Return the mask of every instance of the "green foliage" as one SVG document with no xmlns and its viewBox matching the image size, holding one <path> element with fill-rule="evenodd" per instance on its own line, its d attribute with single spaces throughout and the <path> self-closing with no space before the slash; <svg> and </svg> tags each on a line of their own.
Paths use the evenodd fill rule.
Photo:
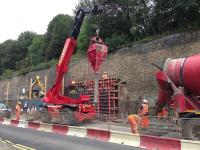
<svg viewBox="0 0 200 150">
<path fill-rule="evenodd" d="M 195 29 L 199 27 L 200 23 L 200 1 L 198 0 L 154 0 L 154 4 L 155 4 L 153 11 L 152 24 L 156 33 L 161 33 L 167 31 L 172 31 L 177 29 L 178 28 L 183 28 L 185 29 L 190 28 Z"/>
<path fill-rule="evenodd" d="M 12 77 L 13 73 L 14 73 L 13 70 L 7 69 L 3 72 L 2 77 L 3 78 L 8 78 Z"/>
<path fill-rule="evenodd" d="M 26 67 L 29 65 L 29 60 L 27 56 L 28 48 L 29 44 L 32 42 L 32 38 L 36 35 L 34 33 L 28 32 L 23 32 L 19 37 L 17 41 L 12 40 L 8 40 L 4 42 L 0 45 L 0 74 L 4 73 L 6 70 L 7 69 L 14 70 Z"/>
<path fill-rule="evenodd" d="M 36 66 L 32 66 L 21 69 L 19 71 L 15 71 L 8 69 L 6 69 L 0 77 L 0 81 L 1 80 L 9 78 L 16 76 L 24 75 L 30 72 L 38 70 L 46 69 L 50 67 L 55 66 L 57 64 L 57 60 L 53 59 L 52 60 L 48 62 L 42 63 Z"/>
<path fill-rule="evenodd" d="M 16 49 L 19 55 L 19 59 L 20 60 L 16 61 L 16 68 L 19 69 L 23 68 L 29 65 L 30 64 L 30 60 L 28 58 L 28 49 L 29 45 L 31 45 L 33 39 L 36 35 L 36 33 L 28 31 L 26 31 L 24 32 L 19 35 L 17 43 L 18 47 Z"/>
<path fill-rule="evenodd" d="M 131 21 L 129 7 L 130 7 L 127 2 L 129 1 L 119 0 L 109 0 L 111 1 L 107 1 L 107 3 L 103 4 L 103 7 L 104 9 L 100 17 L 100 24 L 101 28 L 100 32 L 102 37 L 105 39 L 105 38 L 109 38 L 114 34 L 118 33 L 123 34 L 130 37 L 131 39 L 130 28 L 132 23 Z"/>
<path fill-rule="evenodd" d="M 100 35 L 110 43 L 108 43 L 112 50 L 115 45 L 119 45 L 123 43 L 120 39 L 119 35 L 123 35 L 130 41 L 137 41 L 149 37 L 162 34 L 168 32 L 175 32 L 183 30 L 199 29 L 200 23 L 200 0 L 108 0 L 110 1 L 97 0 L 98 4 L 103 2 L 103 7 L 104 9 L 100 17 L 101 26 Z M 76 8 L 76 10 L 82 7 L 92 7 L 92 1 L 88 0 L 80 0 L 79 4 Z M 92 25 L 90 24 L 97 24 L 97 18 L 91 17 L 93 21 L 92 22 L 88 19 L 87 21 L 91 29 Z M 85 44 L 85 40 L 80 40 L 79 45 Z M 121 41 L 121 43 L 112 43 L 115 41 Z M 118 37 L 114 37 L 115 34 Z"/>
<path fill-rule="evenodd" d="M 89 46 L 90 36 L 90 29 L 89 24 L 88 22 L 90 21 L 85 20 L 83 23 L 78 39 L 78 49 L 77 53 L 81 53 L 83 54 L 87 52 L 88 44 Z"/>
<path fill-rule="evenodd" d="M 129 43 L 129 39 L 128 39 L 127 35 L 121 34 L 116 34 L 116 33 L 112 35 L 111 38 L 106 38 L 106 42 L 108 46 L 109 50 L 109 52 L 112 52 L 116 50 L 118 48 L 123 46 L 121 45 L 124 45 L 128 43 Z"/>
<path fill-rule="evenodd" d="M 129 3 L 123 0 L 110 0 L 103 4 L 103 11 L 99 17 L 90 15 L 85 21 L 82 27 L 81 32 L 78 39 L 78 48 L 82 54 L 82 51 L 86 51 L 88 46 L 90 37 L 95 35 L 96 33 L 95 34 L 96 28 L 97 30 L 99 25 L 100 27 L 100 37 L 104 39 L 109 46 L 109 51 L 113 51 L 114 50 L 121 45 L 125 44 L 131 40 L 129 39 L 132 39 L 130 32 L 131 25 L 131 21 L 129 9 Z M 76 8 L 76 13 L 78 9 L 86 7 L 87 8 L 91 8 L 93 4 L 93 2 L 89 0 L 80 0 L 80 1 Z M 97 2 L 102 4 L 103 0 L 96 0 L 99 1 Z M 99 24 L 100 21 L 100 26 Z"/>
<path fill-rule="evenodd" d="M 132 24 L 131 23 L 131 28 L 128 30 L 131 32 L 133 39 L 134 40 L 136 41 L 151 34 L 151 28 L 152 30 L 151 23 L 151 17 L 152 17 L 150 12 L 152 7 L 151 3 L 150 5 L 150 0 L 131 0 L 133 1 L 129 1 L 129 5 L 131 6 L 129 11 L 131 15 L 130 16 Z"/>
<path fill-rule="evenodd" d="M 43 58 L 42 55 L 43 57 L 44 42 L 44 37 L 43 35 L 39 35 L 35 37 L 34 37 L 31 44 L 28 48 L 28 55 L 32 66 L 35 66 L 43 62 Z"/>
<path fill-rule="evenodd" d="M 4 42 L 0 45 L 0 69 L 2 74 L 5 71 L 3 70 L 10 69 L 16 69 L 16 61 L 18 61 L 21 57 L 19 53 L 18 44 L 16 41 L 10 40 L 8 40 Z"/>
<path fill-rule="evenodd" d="M 48 62 L 40 63 L 39 65 L 35 66 L 27 67 L 22 69 L 15 74 L 19 75 L 24 75 L 30 72 L 38 70 L 46 69 L 50 67 L 55 66 L 55 64 L 58 62 L 54 59 L 52 59 L 52 60 Z"/>
<path fill-rule="evenodd" d="M 65 41 L 68 36 L 69 36 L 71 27 L 73 21 L 71 16 L 67 15 L 64 15 L 60 14 L 53 18 L 53 20 L 49 23 L 46 35 L 45 36 L 45 57 L 47 61 L 48 61 L 54 58 L 59 58 L 59 57 L 64 46 Z"/>
</svg>

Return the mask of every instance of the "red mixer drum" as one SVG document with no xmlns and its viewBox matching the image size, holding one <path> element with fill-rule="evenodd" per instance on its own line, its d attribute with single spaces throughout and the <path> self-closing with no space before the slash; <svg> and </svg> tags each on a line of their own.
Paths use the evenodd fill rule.
<svg viewBox="0 0 200 150">
<path fill-rule="evenodd" d="M 163 70 L 175 84 L 177 87 L 181 86 L 188 90 L 187 91 L 192 93 L 197 96 L 199 96 L 200 94 L 200 54 L 196 54 L 198 55 L 193 55 L 185 58 L 175 59 L 170 59 L 170 58 L 165 61 L 163 68 Z"/>
<path fill-rule="evenodd" d="M 91 65 L 94 71 L 94 72 L 98 72 L 99 69 L 103 62 L 104 62 L 108 52 L 108 47 L 104 44 L 106 43 L 103 43 L 102 39 L 101 39 L 97 37 L 93 37 L 92 39 L 91 37 L 91 42 L 87 52 L 88 58 Z"/>
</svg>

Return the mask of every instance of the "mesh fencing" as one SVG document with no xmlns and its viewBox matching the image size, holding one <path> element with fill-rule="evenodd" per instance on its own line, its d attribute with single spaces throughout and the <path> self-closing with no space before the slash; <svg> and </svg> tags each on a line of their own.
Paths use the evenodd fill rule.
<svg viewBox="0 0 200 150">
<path fill-rule="evenodd" d="M 127 115 L 129 114 L 122 114 L 116 117 L 117 116 L 109 116 L 105 114 L 98 114 L 97 113 L 95 117 L 91 117 L 88 119 L 83 120 L 85 121 L 77 121 L 77 120 L 73 113 L 67 112 L 58 113 L 60 112 L 54 112 L 50 114 L 49 113 L 45 114 L 44 112 L 38 111 L 32 111 L 28 112 L 21 112 L 20 115 L 20 120 L 32 121 L 33 122 L 43 122 L 53 124 L 71 125 L 76 126 L 90 128 L 95 129 L 99 129 L 107 131 L 118 131 L 122 132 L 131 133 L 131 128 L 129 122 L 128 124 Z M 193 140 L 200 140 L 200 118 L 187 118 L 177 119 L 173 117 L 164 117 L 152 116 L 148 116 L 149 120 L 149 124 L 147 129 L 142 128 L 140 124 L 138 125 L 139 129 L 139 133 L 161 137 L 176 138 L 181 138 Z M 9 118 L 15 120 L 17 117 L 15 111 L 12 111 Z M 82 114 L 81 113 L 82 117 L 87 117 L 86 114 Z M 3 116 L 3 117 L 8 118 L 7 116 Z"/>
</svg>

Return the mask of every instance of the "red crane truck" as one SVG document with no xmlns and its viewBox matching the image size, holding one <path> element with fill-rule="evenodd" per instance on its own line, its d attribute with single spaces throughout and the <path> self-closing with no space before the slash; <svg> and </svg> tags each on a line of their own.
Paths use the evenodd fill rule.
<svg viewBox="0 0 200 150">
<path fill-rule="evenodd" d="M 63 77 L 66 72 L 68 71 L 68 67 L 70 60 L 71 57 L 77 45 L 77 40 L 85 15 L 90 13 L 94 14 L 98 14 L 102 11 L 102 7 L 98 5 L 97 5 L 90 9 L 79 9 L 75 17 L 75 21 L 73 27 L 72 34 L 71 32 L 71 37 L 67 38 L 61 55 L 58 63 L 56 67 L 56 78 L 54 84 L 48 91 L 43 99 L 43 105 L 41 109 L 41 118 L 42 122 L 47 122 L 51 121 L 52 117 L 56 114 L 60 116 L 62 124 L 66 124 L 71 125 L 75 124 L 75 123 L 83 121 L 87 119 L 91 119 L 95 118 L 96 114 L 95 108 L 93 104 L 89 101 L 89 96 L 85 95 L 80 95 L 76 87 L 72 85 L 65 87 L 64 91 L 64 95 L 61 94 L 61 90 Z"/>
<path fill-rule="evenodd" d="M 200 140 L 200 54 L 196 54 L 198 55 L 193 55 L 185 58 L 173 59 L 168 58 L 162 65 L 154 64 L 158 68 L 161 70 L 156 73 L 156 77 L 159 87 L 159 92 L 156 110 L 158 113 L 164 106 L 172 104 L 175 111 L 176 116 L 180 123 L 182 136 L 185 138 L 195 140 Z"/>
</svg>

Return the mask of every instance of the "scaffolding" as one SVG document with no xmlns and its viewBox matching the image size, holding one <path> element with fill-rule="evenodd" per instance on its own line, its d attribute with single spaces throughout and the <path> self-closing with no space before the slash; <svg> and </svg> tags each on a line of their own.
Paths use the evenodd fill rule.
<svg viewBox="0 0 200 150">
<path fill-rule="evenodd" d="M 119 90 L 118 81 L 120 81 L 116 78 L 108 78 L 110 79 L 105 79 L 99 80 L 99 90 L 97 106 L 96 110 L 99 117 L 106 117 L 106 119 L 110 119 L 109 120 L 117 118 L 119 115 Z M 90 97 L 90 101 L 94 101 L 94 81 L 90 80 L 89 81 L 79 82 L 76 83 L 76 85 L 78 89 L 80 94 L 89 95 Z"/>
</svg>

